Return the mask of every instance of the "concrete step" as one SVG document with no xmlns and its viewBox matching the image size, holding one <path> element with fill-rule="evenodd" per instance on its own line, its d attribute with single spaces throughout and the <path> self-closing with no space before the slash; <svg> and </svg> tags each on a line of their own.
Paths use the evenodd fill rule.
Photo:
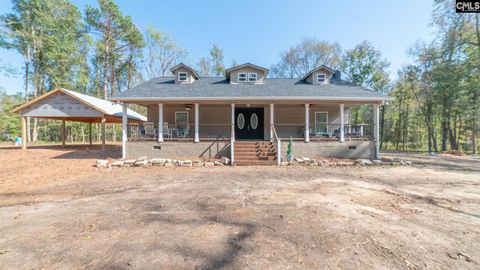
<svg viewBox="0 0 480 270">
<path fill-rule="evenodd" d="M 275 162 L 277 161 L 235 161 L 235 165 L 238 166 L 270 166 L 278 164 Z"/>
</svg>

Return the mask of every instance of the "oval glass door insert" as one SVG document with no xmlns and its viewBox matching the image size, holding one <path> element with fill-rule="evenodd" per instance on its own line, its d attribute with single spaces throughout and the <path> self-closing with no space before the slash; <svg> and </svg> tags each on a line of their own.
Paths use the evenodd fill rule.
<svg viewBox="0 0 480 270">
<path fill-rule="evenodd" d="M 243 129 L 245 124 L 245 118 L 243 114 L 244 113 L 239 113 L 237 117 L 237 125 L 239 129 Z"/>
<path fill-rule="evenodd" d="M 255 130 L 258 126 L 258 117 L 256 113 L 253 113 L 251 116 L 250 122 L 252 129 L 254 129 Z"/>
</svg>

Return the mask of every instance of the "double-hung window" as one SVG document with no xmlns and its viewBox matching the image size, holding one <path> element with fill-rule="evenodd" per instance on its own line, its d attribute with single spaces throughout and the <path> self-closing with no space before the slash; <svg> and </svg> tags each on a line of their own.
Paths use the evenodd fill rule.
<svg viewBox="0 0 480 270">
<path fill-rule="evenodd" d="M 317 74 L 317 83 L 322 83 L 320 84 L 326 83 L 326 74 L 322 73 L 318 73 L 320 74 Z"/>
<path fill-rule="evenodd" d="M 179 81 L 187 81 L 188 76 L 187 72 L 180 72 L 179 71 L 178 76 Z"/>
<path fill-rule="evenodd" d="M 256 82 L 257 80 L 257 73 L 248 73 L 248 81 L 251 82 Z"/>
<path fill-rule="evenodd" d="M 247 82 L 247 73 L 238 73 L 238 82 Z"/>
</svg>

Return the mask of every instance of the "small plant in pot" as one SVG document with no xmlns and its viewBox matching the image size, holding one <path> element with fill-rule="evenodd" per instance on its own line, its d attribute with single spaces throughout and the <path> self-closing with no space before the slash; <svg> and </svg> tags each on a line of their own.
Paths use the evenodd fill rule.
<svg viewBox="0 0 480 270">
<path fill-rule="evenodd" d="M 293 141 L 292 137 L 290 137 L 287 147 L 286 157 L 288 162 L 291 162 L 293 159 Z"/>
</svg>

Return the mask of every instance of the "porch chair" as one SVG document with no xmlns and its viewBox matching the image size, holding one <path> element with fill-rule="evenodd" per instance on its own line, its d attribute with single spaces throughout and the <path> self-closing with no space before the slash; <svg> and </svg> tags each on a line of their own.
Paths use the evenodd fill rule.
<svg viewBox="0 0 480 270">
<path fill-rule="evenodd" d="M 171 133 L 169 129 L 169 127 L 168 122 L 163 122 L 163 123 L 162 127 L 163 125 L 162 134 L 164 139 L 166 138 L 170 138 L 172 134 Z"/>
<path fill-rule="evenodd" d="M 145 122 L 144 124 L 145 138 L 150 138 L 155 139 L 156 135 L 155 136 L 155 132 L 156 134 L 153 122 Z"/>
<path fill-rule="evenodd" d="M 190 127 L 191 126 L 187 125 L 183 127 L 180 127 L 178 131 L 178 136 L 176 137 L 184 139 L 188 138 L 190 129 Z"/>
</svg>

